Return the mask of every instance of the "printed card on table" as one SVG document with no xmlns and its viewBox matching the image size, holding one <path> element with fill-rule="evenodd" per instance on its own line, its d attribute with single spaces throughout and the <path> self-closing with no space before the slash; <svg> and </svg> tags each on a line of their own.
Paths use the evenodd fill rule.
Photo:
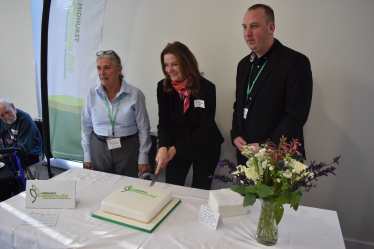
<svg viewBox="0 0 374 249">
<path fill-rule="evenodd" d="M 198 220 L 202 222 L 212 228 L 215 229 L 217 228 L 218 220 L 219 222 L 220 213 L 216 212 L 209 208 L 202 205 L 201 206 Z"/>
</svg>

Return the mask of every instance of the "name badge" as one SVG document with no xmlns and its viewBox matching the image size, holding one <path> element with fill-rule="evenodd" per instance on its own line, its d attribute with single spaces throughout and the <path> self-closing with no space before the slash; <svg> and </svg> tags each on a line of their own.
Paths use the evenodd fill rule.
<svg viewBox="0 0 374 249">
<path fill-rule="evenodd" d="M 107 139 L 108 149 L 110 150 L 118 148 L 122 148 L 121 147 L 120 139 L 118 138 L 114 138 L 112 139 Z"/>
<path fill-rule="evenodd" d="M 246 119 L 248 111 L 248 108 L 244 108 L 243 114 L 243 118 Z"/>
<path fill-rule="evenodd" d="M 204 100 L 194 100 L 194 105 L 195 109 L 196 107 L 205 108 Z"/>
</svg>

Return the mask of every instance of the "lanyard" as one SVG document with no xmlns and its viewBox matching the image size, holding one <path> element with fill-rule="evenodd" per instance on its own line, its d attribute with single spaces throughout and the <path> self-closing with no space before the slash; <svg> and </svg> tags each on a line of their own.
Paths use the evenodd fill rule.
<svg viewBox="0 0 374 249">
<path fill-rule="evenodd" d="M 112 120 L 109 107 L 107 98 L 105 97 L 107 109 L 108 109 L 108 115 L 110 119 L 111 127 L 112 125 L 112 134 L 114 137 L 114 129 L 115 121 L 118 110 L 120 104 L 122 93 L 119 98 L 118 106 L 117 107 L 113 120 Z"/>
<path fill-rule="evenodd" d="M 257 79 L 262 71 L 267 61 L 267 59 L 261 68 L 253 82 L 251 87 L 248 86 L 250 86 L 250 82 L 248 84 L 247 92 L 247 96 L 246 101 L 247 101 L 250 94 L 254 85 L 257 80 Z M 251 78 L 252 68 L 253 70 L 253 65 L 252 63 L 250 74 L 249 78 L 249 82 Z"/>
</svg>

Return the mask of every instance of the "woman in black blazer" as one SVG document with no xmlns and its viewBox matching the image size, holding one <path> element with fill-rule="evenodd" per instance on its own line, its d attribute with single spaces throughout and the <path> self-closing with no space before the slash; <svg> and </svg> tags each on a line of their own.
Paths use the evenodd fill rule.
<svg viewBox="0 0 374 249">
<path fill-rule="evenodd" d="M 216 167 L 220 158 L 221 146 L 224 140 L 215 122 L 216 100 L 216 96 L 215 85 L 201 76 L 195 56 L 192 53 L 185 45 L 179 42 L 175 42 L 167 45 L 161 54 L 161 64 L 165 79 L 158 82 L 157 94 L 159 109 L 159 118 L 158 131 L 159 149 L 156 158 L 158 165 L 156 173 L 158 173 L 159 169 L 167 166 L 166 171 L 166 182 L 169 183 L 183 186 L 191 165 L 193 165 L 193 177 L 192 188 L 210 189 L 212 181 L 208 176 L 213 175 Z"/>
</svg>

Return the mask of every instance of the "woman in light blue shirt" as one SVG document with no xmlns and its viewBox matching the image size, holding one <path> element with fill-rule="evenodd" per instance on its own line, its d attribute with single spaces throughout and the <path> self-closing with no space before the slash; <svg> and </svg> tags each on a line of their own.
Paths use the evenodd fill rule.
<svg viewBox="0 0 374 249">
<path fill-rule="evenodd" d="M 123 78 L 121 61 L 118 55 L 112 50 L 102 51 L 97 53 L 97 70 L 99 78 L 101 82 L 97 85 L 90 88 L 87 94 L 85 102 L 82 111 L 82 146 L 84 150 L 84 168 L 134 177 L 138 176 L 139 171 L 141 175 L 145 172 L 151 170 L 148 160 L 148 153 L 151 147 L 150 130 L 150 124 L 146 108 L 144 94 L 137 88 L 127 83 Z"/>
</svg>

